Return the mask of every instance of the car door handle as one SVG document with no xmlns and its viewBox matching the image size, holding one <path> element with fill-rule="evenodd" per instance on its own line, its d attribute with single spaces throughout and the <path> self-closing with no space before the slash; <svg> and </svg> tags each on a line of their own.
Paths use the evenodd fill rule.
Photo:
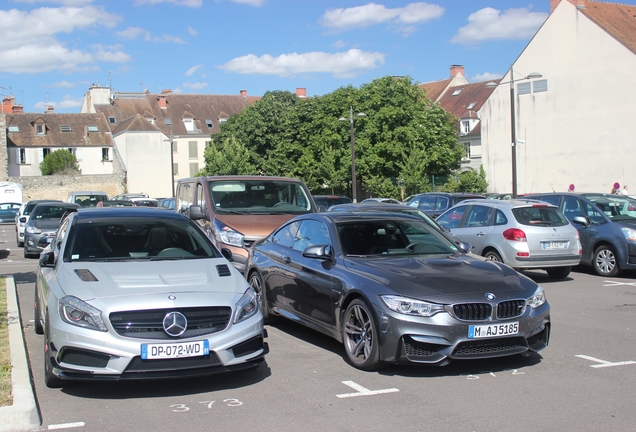
<svg viewBox="0 0 636 432">
<path fill-rule="evenodd" d="M 479 233 L 475 235 L 479 236 L 483 236 L 486 234 L 482 232 Z"/>
<path fill-rule="evenodd" d="M 283 256 L 283 260 L 288 264 L 292 261 L 290 256 Z"/>
</svg>

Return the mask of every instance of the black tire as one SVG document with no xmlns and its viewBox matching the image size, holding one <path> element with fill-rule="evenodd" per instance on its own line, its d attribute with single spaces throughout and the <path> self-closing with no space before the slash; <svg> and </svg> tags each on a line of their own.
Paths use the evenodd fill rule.
<svg viewBox="0 0 636 432">
<path fill-rule="evenodd" d="M 598 275 L 606 277 L 611 277 L 618 276 L 621 270 L 618 264 L 618 260 L 614 249 L 608 245 L 600 245 L 594 252 L 592 263 L 593 268 Z"/>
<path fill-rule="evenodd" d="M 487 250 L 489 251 L 485 252 L 483 256 L 489 260 L 495 261 L 498 262 L 503 263 L 503 260 L 499 253 L 495 250 Z"/>
<path fill-rule="evenodd" d="M 49 332 L 48 326 L 45 321 L 44 354 L 44 375 L 45 385 L 49 388 L 59 388 L 63 387 L 63 380 L 56 376 L 53 372 L 52 360 L 48 352 L 49 342 Z"/>
<path fill-rule="evenodd" d="M 44 329 L 42 325 L 41 316 L 40 301 L 39 303 L 37 283 L 35 288 L 34 307 L 34 330 L 36 334 L 40 335 L 44 334 Z"/>
<path fill-rule="evenodd" d="M 559 280 L 564 279 L 570 274 L 571 270 L 571 266 L 567 266 L 565 267 L 557 267 L 547 268 L 546 271 L 547 273 L 551 278 Z"/>
<path fill-rule="evenodd" d="M 384 365 L 380 360 L 380 353 L 377 326 L 371 312 L 371 308 L 361 299 L 355 299 L 349 305 L 346 310 L 342 326 L 343 339 L 346 354 L 351 364 L 359 369 L 370 371 L 379 369 Z"/>
<path fill-rule="evenodd" d="M 258 271 L 254 271 L 250 273 L 248 281 L 250 285 L 254 290 L 257 294 L 259 298 L 259 302 L 263 316 L 264 324 L 270 324 L 275 321 L 274 317 L 270 314 L 265 291 L 265 286 L 263 280 Z"/>
</svg>

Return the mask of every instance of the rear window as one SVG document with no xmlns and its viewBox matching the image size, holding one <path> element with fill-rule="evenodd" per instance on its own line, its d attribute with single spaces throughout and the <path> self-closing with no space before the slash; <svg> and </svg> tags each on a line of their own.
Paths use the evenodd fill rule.
<svg viewBox="0 0 636 432">
<path fill-rule="evenodd" d="M 522 225 L 537 226 L 561 226 L 568 225 L 569 221 L 565 217 L 556 207 L 549 207 L 537 206 L 535 207 L 521 207 L 512 209 L 512 212 L 516 220 Z"/>
<path fill-rule="evenodd" d="M 36 220 L 43 219 L 61 219 L 67 212 L 76 210 L 75 207 L 62 206 L 50 205 L 38 205 L 33 211 L 31 218 Z"/>
<path fill-rule="evenodd" d="M 96 207 L 97 203 L 108 200 L 108 196 L 100 194 L 88 194 L 84 195 L 74 195 L 73 202 L 80 205 L 82 207 Z"/>
<path fill-rule="evenodd" d="M 345 197 L 314 197 L 315 205 L 322 205 L 326 207 L 330 207 L 334 205 L 343 204 L 347 204 L 352 203 L 352 199 Z"/>
</svg>

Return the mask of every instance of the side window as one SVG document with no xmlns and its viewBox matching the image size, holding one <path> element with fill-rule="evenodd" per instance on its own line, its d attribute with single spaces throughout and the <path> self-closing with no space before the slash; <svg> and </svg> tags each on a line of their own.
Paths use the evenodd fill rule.
<svg viewBox="0 0 636 432">
<path fill-rule="evenodd" d="M 561 198 L 561 196 L 557 195 L 551 195 L 549 196 L 543 196 L 533 197 L 533 199 L 536 199 L 550 203 L 555 205 L 558 206 Z M 572 199 L 576 199 L 574 198 L 572 197 Z"/>
<path fill-rule="evenodd" d="M 54 240 L 53 249 L 56 261 L 61 248 L 61 245 L 66 237 L 67 232 L 69 224 L 69 219 L 67 218 L 61 225 Z"/>
<path fill-rule="evenodd" d="M 435 209 L 436 210 L 444 210 L 450 207 L 449 203 L 449 199 L 445 197 L 439 197 L 436 202 Z"/>
<path fill-rule="evenodd" d="M 492 214 L 493 208 L 484 206 L 476 205 L 472 205 L 465 223 L 465 227 L 482 227 L 490 225 L 490 219 Z"/>
<path fill-rule="evenodd" d="M 575 217 L 584 215 L 580 202 L 577 198 L 573 197 L 565 197 L 563 204 L 563 213 L 567 219 L 571 220 Z"/>
<path fill-rule="evenodd" d="M 205 193 L 203 185 L 199 183 L 196 184 L 196 189 L 197 205 L 201 206 L 202 211 L 205 213 L 206 211 L 206 206 Z"/>
<path fill-rule="evenodd" d="M 494 224 L 495 226 L 500 225 L 505 225 L 508 223 L 508 219 L 502 211 L 498 209 L 495 214 Z"/>
<path fill-rule="evenodd" d="M 425 211 L 429 210 L 435 210 L 436 201 L 436 197 L 434 196 L 423 196 L 419 198 L 418 208 Z"/>
<path fill-rule="evenodd" d="M 584 202 L 583 206 L 585 213 L 590 220 L 592 224 L 599 225 L 606 223 L 606 219 L 604 215 L 595 207 L 589 204 Z"/>
<path fill-rule="evenodd" d="M 331 244 L 331 241 L 328 229 L 325 224 L 319 221 L 310 220 L 306 220 L 302 222 L 297 233 L 297 236 L 293 245 L 293 249 L 303 252 L 308 246 L 327 244 Z"/>
<path fill-rule="evenodd" d="M 442 226 L 450 229 L 455 228 L 459 228 L 464 213 L 469 206 L 460 206 L 452 209 L 447 212 L 436 219 L 437 222 Z"/>
<path fill-rule="evenodd" d="M 273 243 L 290 248 L 293 247 L 298 231 L 301 222 L 294 222 L 285 226 L 276 233 L 273 238 Z"/>
<path fill-rule="evenodd" d="M 186 213 L 191 205 L 193 204 L 194 194 L 194 184 L 191 182 L 183 183 L 179 183 L 177 189 L 177 197 L 175 207 L 179 213 Z"/>
</svg>

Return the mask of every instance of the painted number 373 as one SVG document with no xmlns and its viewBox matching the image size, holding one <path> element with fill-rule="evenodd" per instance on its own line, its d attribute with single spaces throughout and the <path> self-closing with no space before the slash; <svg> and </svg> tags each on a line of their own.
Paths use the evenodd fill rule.
<svg viewBox="0 0 636 432">
<path fill-rule="evenodd" d="M 226 406 L 233 407 L 242 406 L 243 402 L 237 399 L 230 398 L 232 399 L 226 399 L 222 401 Z M 173 412 L 186 412 L 190 410 L 190 408 L 184 404 L 174 404 L 169 406 L 171 407 Z M 198 403 L 205 406 L 208 409 L 212 409 L 213 404 L 217 401 L 202 401 Z"/>
</svg>

